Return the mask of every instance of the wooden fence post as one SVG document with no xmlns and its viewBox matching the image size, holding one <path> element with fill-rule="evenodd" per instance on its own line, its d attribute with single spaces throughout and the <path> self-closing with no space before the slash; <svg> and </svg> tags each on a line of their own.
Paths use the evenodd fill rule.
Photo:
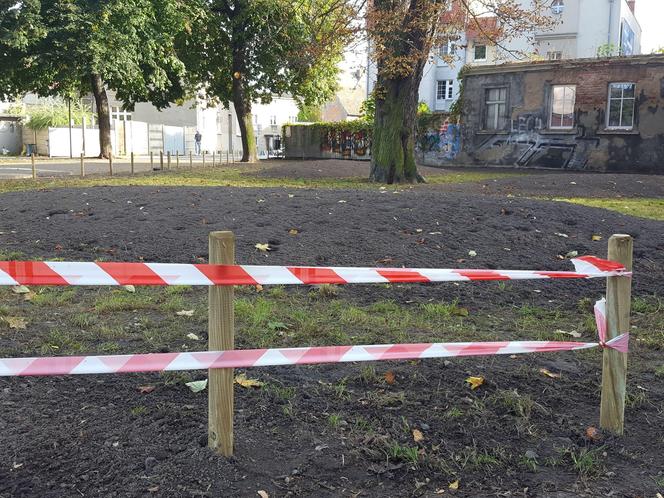
<svg viewBox="0 0 664 498">
<path fill-rule="evenodd" d="M 84 155 L 82 152 L 80 155 L 80 177 L 83 178 L 85 177 L 85 172 Z"/>
<path fill-rule="evenodd" d="M 179 169 L 179 151 L 180 150 L 176 151 L 176 169 Z"/>
<path fill-rule="evenodd" d="M 153 151 L 150 151 L 150 166 L 151 170 L 154 170 L 154 158 Z"/>
<path fill-rule="evenodd" d="M 171 154 L 169 150 L 167 153 L 167 169 L 170 170 L 171 166 Z"/>
<path fill-rule="evenodd" d="M 110 153 L 109 156 L 108 160 L 109 162 L 109 175 L 112 176 L 113 176 L 113 164 L 112 153 Z"/>
<path fill-rule="evenodd" d="M 231 367 L 222 369 L 209 369 L 208 376 L 209 409 L 208 446 L 226 456 L 233 456 L 233 424 L 234 394 L 233 389 L 234 371 Z M 213 351 L 234 349 L 234 287 L 230 286 L 210 286 L 209 291 L 209 322 L 208 326 L 209 350 Z M 217 231 L 209 233 L 209 264 L 234 264 L 235 242 L 234 234 L 229 231 Z"/>
<path fill-rule="evenodd" d="M 203 151 L 202 154 L 202 167 L 205 168 L 205 151 Z"/>
<path fill-rule="evenodd" d="M 164 168 L 164 165 L 163 150 L 160 150 L 159 154 L 160 158 L 160 170 L 161 172 Z"/>
<path fill-rule="evenodd" d="M 600 415 L 600 427 L 621 435 L 624 428 L 624 413 L 626 386 L 627 354 L 608 348 L 603 353 L 602 385 Z M 631 277 L 608 277 L 606 295 L 607 341 L 621 334 L 630 332 Z M 633 240 L 631 236 L 622 234 L 613 234 L 608 241 L 608 259 L 623 264 L 628 270 L 632 270 Z"/>
<path fill-rule="evenodd" d="M 31 155 L 31 164 L 32 174 L 32 178 L 35 179 L 37 178 L 35 162 L 35 155 L 33 152 Z"/>
<path fill-rule="evenodd" d="M 193 160 L 192 153 L 190 150 L 189 155 L 189 162 L 190 170 L 193 169 Z"/>
<path fill-rule="evenodd" d="M 131 175 L 134 175 L 135 171 L 135 161 L 134 154 L 133 150 L 130 154 L 130 165 L 131 169 L 130 171 Z"/>
<path fill-rule="evenodd" d="M 215 151 L 213 151 L 212 154 L 212 166 L 214 169 L 215 165 Z"/>
</svg>

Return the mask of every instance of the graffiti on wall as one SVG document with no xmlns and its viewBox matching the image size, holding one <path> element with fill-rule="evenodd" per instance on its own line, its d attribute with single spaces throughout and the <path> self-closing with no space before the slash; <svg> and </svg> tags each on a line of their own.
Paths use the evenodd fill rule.
<svg viewBox="0 0 664 498">
<path fill-rule="evenodd" d="M 321 138 L 320 151 L 323 153 L 340 155 L 346 159 L 350 159 L 354 157 L 362 158 L 370 156 L 371 140 L 369 134 L 363 131 L 357 131 L 353 132 L 349 131 L 329 129 L 321 133 Z"/>
<path fill-rule="evenodd" d="M 456 124 L 452 124 L 445 120 L 438 130 L 430 130 L 418 137 L 417 144 L 418 150 L 424 155 L 434 155 L 439 159 L 445 159 L 450 160 L 455 158 L 461 150 L 461 139 L 460 126 Z"/>
<path fill-rule="evenodd" d="M 509 165 L 569 169 L 582 169 L 586 167 L 591 150 L 599 145 L 599 139 L 595 137 L 587 137 L 582 127 L 576 134 L 544 132 L 544 121 L 539 114 L 522 114 L 511 121 L 511 128 L 509 132 L 487 136 L 471 154 L 487 162 Z"/>
</svg>

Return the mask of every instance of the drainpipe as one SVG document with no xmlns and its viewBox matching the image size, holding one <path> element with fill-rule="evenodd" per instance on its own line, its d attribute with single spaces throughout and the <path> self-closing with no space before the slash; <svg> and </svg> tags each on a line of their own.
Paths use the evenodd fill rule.
<svg viewBox="0 0 664 498">
<path fill-rule="evenodd" d="M 613 11 L 614 1 L 616 0 L 608 0 L 609 2 L 609 21 L 607 35 L 607 45 L 611 45 L 611 33 L 613 18 Z"/>
</svg>

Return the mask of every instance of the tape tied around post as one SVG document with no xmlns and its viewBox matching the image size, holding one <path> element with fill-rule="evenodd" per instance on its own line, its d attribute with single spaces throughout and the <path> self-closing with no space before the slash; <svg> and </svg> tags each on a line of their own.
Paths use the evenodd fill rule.
<svg viewBox="0 0 664 498">
<path fill-rule="evenodd" d="M 623 333 L 607 341 L 606 299 L 602 298 L 595 303 L 594 310 L 599 339 L 599 346 L 605 349 L 613 349 L 623 353 L 628 353 L 629 336 L 629 332 Z"/>
</svg>

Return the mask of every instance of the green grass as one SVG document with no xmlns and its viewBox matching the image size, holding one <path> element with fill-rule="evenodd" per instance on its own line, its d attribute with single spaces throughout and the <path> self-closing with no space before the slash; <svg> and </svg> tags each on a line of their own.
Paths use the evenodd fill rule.
<svg viewBox="0 0 664 498">
<path fill-rule="evenodd" d="M 0 192 L 21 191 L 43 189 L 103 186 L 209 186 L 261 187 L 362 189 L 377 189 L 385 185 L 371 182 L 367 179 L 355 178 L 308 178 L 268 177 L 254 176 L 255 168 L 250 166 L 246 168 L 201 168 L 193 170 L 186 170 L 138 174 L 134 176 L 127 176 L 75 178 L 55 178 L 32 180 L 8 180 L 0 182 Z M 449 184 L 480 181 L 515 176 L 523 173 L 509 173 L 468 171 L 426 176 L 429 184 Z"/>
<path fill-rule="evenodd" d="M 648 198 L 626 198 L 622 199 L 604 198 L 562 198 L 554 200 L 568 202 L 581 205 L 606 209 L 633 216 L 664 221 L 664 199 Z"/>
</svg>

